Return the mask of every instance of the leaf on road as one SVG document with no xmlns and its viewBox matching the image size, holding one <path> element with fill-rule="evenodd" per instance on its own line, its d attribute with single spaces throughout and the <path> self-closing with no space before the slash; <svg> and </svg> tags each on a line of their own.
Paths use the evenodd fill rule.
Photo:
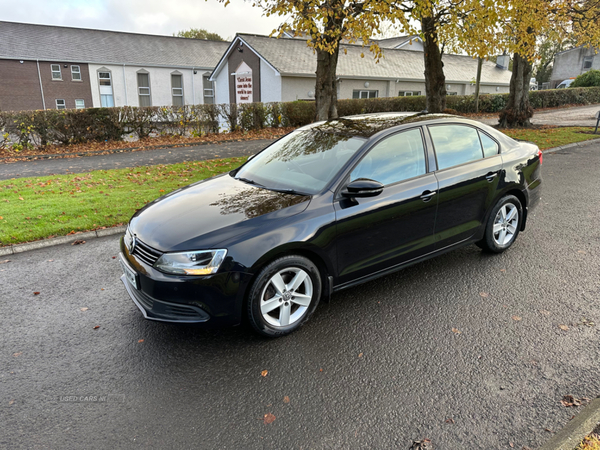
<svg viewBox="0 0 600 450">
<path fill-rule="evenodd" d="M 16 352 L 18 353 L 13 353 L 13 357 L 18 357 L 22 355 L 22 352 Z"/>
<path fill-rule="evenodd" d="M 41 293 L 38 291 L 33 292 L 34 295 L 38 295 Z"/>
<path fill-rule="evenodd" d="M 290 399 L 289 396 L 285 396 L 283 399 L 283 402 L 287 404 L 290 403 Z"/>
<path fill-rule="evenodd" d="M 11 261 L 9 260 L 2 260 L 4 261 L 0 261 L 0 265 L 1 264 L 9 263 Z"/>
<path fill-rule="evenodd" d="M 577 253 L 582 254 L 586 254 L 586 252 L 581 250 L 578 250 Z"/>
<path fill-rule="evenodd" d="M 479 295 L 483 298 L 488 298 L 489 296 L 489 294 L 485 292 L 480 292 Z"/>
<path fill-rule="evenodd" d="M 321 372 L 323 372 L 323 369 L 321 368 L 318 370 Z"/>
<path fill-rule="evenodd" d="M 514 443 L 510 442 L 509 442 L 509 446 L 512 448 L 514 448 Z"/>
<path fill-rule="evenodd" d="M 586 326 L 591 327 L 595 326 L 595 322 L 594 322 L 588 319 L 584 318 L 583 317 L 581 324 L 582 325 Z"/>
<path fill-rule="evenodd" d="M 425 438 L 421 440 L 414 441 L 409 449 L 410 450 L 432 450 L 433 448 L 431 445 L 431 440 L 426 438 Z"/>
<path fill-rule="evenodd" d="M 363 352 L 359 353 L 358 357 L 360 358 L 363 357 L 363 353 L 361 353 Z"/>
<path fill-rule="evenodd" d="M 97 325 L 92 328 L 94 329 L 99 329 L 100 327 L 101 326 Z"/>
<path fill-rule="evenodd" d="M 539 310 L 539 312 L 545 315 L 550 315 L 550 311 L 544 310 Z"/>
<path fill-rule="evenodd" d="M 582 404 L 580 400 L 575 398 L 571 395 L 565 395 L 561 401 L 562 405 L 566 407 L 580 406 Z"/>
<path fill-rule="evenodd" d="M 264 415 L 263 419 L 263 423 L 266 424 L 270 424 L 276 420 L 276 418 L 273 414 L 269 413 L 268 413 Z"/>
<path fill-rule="evenodd" d="M 452 332 L 456 334 L 461 334 L 461 331 L 456 328 L 452 328 Z"/>
<path fill-rule="evenodd" d="M 10 406 L 15 403 L 15 400 L 13 399 L 9 401 L 9 406 Z"/>
<path fill-rule="evenodd" d="M 506 272 L 506 269 L 500 269 L 500 272 Z"/>
<path fill-rule="evenodd" d="M 84 240 L 78 240 L 74 241 L 71 245 L 79 245 L 84 244 L 87 242 Z"/>
<path fill-rule="evenodd" d="M 451 418 L 449 418 L 445 420 L 445 423 L 449 423 L 454 424 L 454 420 Z"/>
<path fill-rule="evenodd" d="M 86 307 L 82 307 L 81 309 L 80 307 L 80 311 L 84 312 L 88 310 L 90 308 Z"/>
<path fill-rule="evenodd" d="M 520 321 L 523 319 L 519 316 L 514 315 L 513 314 L 512 319 L 516 321 Z"/>
<path fill-rule="evenodd" d="M 143 343 L 144 341 L 144 339 L 140 339 L 139 338 L 138 343 Z"/>
<path fill-rule="evenodd" d="M 262 372 L 261 370 L 261 375 L 262 377 L 266 377 L 268 374 L 268 370 L 263 370 Z"/>
<path fill-rule="evenodd" d="M 559 325 L 559 328 L 564 331 L 568 331 L 569 329 L 570 328 L 566 325 Z"/>
<path fill-rule="evenodd" d="M 112 259 L 116 259 L 116 256 L 112 256 Z"/>
</svg>

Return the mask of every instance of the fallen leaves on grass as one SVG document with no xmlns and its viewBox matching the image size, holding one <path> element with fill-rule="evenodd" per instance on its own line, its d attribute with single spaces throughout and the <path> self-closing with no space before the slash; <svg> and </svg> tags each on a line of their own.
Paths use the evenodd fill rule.
<svg viewBox="0 0 600 450">
<path fill-rule="evenodd" d="M 276 418 L 273 414 L 269 413 L 268 413 L 264 415 L 263 419 L 263 423 L 266 424 L 270 424 L 276 420 Z"/>
</svg>

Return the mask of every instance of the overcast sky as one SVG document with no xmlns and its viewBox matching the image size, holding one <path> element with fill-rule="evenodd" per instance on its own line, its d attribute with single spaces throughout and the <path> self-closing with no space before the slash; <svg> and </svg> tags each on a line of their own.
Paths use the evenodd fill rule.
<svg viewBox="0 0 600 450">
<path fill-rule="evenodd" d="M 0 20 L 9 21 L 133 32 L 152 34 L 171 35 L 177 31 L 192 28 L 203 28 L 221 35 L 225 39 L 234 37 L 237 32 L 260 34 L 268 35 L 283 20 L 279 17 L 264 18 L 260 9 L 242 0 L 232 0 L 226 8 L 216 0 L 37 0 L 0 0 Z"/>
</svg>

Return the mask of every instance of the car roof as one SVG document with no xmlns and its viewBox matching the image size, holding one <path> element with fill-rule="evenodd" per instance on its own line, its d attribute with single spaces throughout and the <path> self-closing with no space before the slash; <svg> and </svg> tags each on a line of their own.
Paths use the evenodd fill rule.
<svg viewBox="0 0 600 450">
<path fill-rule="evenodd" d="M 439 121 L 443 122 L 448 120 L 465 122 L 475 124 L 475 122 L 467 120 L 459 116 L 447 114 L 429 114 L 425 111 L 421 112 L 397 112 L 365 114 L 341 117 L 330 121 L 314 123 L 301 128 L 301 130 L 310 130 L 341 134 L 365 138 L 369 138 L 380 132 L 393 127 L 424 121 L 433 122 Z"/>
</svg>

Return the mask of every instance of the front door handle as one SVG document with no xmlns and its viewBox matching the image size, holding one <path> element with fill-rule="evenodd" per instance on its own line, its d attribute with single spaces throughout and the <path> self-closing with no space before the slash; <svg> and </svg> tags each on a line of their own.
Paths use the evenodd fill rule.
<svg viewBox="0 0 600 450">
<path fill-rule="evenodd" d="M 424 202 L 428 202 L 436 193 L 436 191 L 433 191 L 425 190 L 420 197 Z"/>
<path fill-rule="evenodd" d="M 486 175 L 486 180 L 487 178 L 488 182 L 492 182 L 497 175 L 497 172 L 491 172 Z"/>
</svg>

